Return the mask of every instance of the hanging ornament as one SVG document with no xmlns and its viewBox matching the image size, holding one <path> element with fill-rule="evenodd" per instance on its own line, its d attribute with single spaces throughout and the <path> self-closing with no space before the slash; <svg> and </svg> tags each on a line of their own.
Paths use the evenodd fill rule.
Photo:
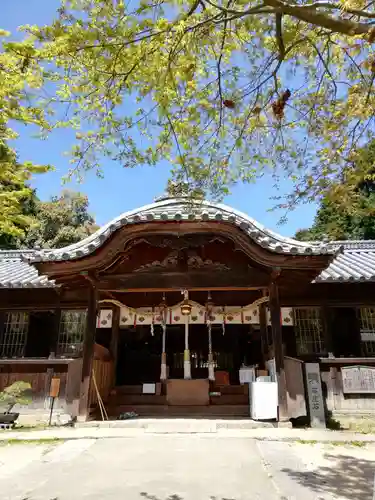
<svg viewBox="0 0 375 500">
<path fill-rule="evenodd" d="M 152 307 L 152 318 L 150 330 L 151 336 L 154 336 L 154 318 L 155 320 L 154 315 L 154 307 Z"/>
<path fill-rule="evenodd" d="M 223 336 L 225 335 L 226 319 L 225 306 L 223 306 L 223 317 L 222 328 L 222 332 Z"/>
</svg>

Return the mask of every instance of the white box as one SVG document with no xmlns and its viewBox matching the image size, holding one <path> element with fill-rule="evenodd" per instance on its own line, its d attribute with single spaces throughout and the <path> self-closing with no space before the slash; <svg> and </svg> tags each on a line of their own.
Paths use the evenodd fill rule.
<svg viewBox="0 0 375 500">
<path fill-rule="evenodd" d="M 143 394 L 155 394 L 156 392 L 156 384 L 154 383 L 144 383 L 143 386 L 143 391 L 142 389 Z"/>
<path fill-rule="evenodd" d="M 278 397 L 277 382 L 260 382 L 252 382 L 249 386 L 249 391 L 251 414 L 251 418 L 255 420 L 270 420 L 277 419 Z"/>
</svg>

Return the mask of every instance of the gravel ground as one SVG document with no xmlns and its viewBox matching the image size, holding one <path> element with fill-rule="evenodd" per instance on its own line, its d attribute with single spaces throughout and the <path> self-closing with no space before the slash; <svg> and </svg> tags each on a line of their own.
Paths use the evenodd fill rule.
<svg viewBox="0 0 375 500">
<path fill-rule="evenodd" d="M 0 447 L 0 500 L 74 500 L 78 499 L 129 500 L 347 500 L 374 500 L 373 489 L 375 466 L 375 444 L 342 445 L 263 441 L 247 438 L 183 434 L 185 435 L 148 435 L 124 438 L 96 439 L 91 438 L 71 440 L 64 443 L 14 444 Z"/>
</svg>

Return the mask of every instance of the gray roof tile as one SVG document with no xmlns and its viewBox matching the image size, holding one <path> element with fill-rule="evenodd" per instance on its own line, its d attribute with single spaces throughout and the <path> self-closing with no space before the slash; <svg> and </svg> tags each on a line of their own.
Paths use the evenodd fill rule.
<svg viewBox="0 0 375 500">
<path fill-rule="evenodd" d="M 316 278 L 315 282 L 375 282 L 375 240 L 367 241 L 344 241 L 332 242 L 342 248 L 343 252 L 337 255 L 327 268 Z"/>
<path fill-rule="evenodd" d="M 30 257 L 36 252 L 33 251 L 0 251 L 0 288 L 33 288 L 54 287 L 56 283 L 52 280 L 48 280 L 47 276 L 40 275 L 35 267 L 22 259 L 23 255 Z"/>
</svg>

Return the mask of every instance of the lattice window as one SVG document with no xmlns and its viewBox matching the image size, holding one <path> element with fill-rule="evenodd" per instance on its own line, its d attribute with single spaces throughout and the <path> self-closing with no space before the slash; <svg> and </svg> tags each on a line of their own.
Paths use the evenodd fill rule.
<svg viewBox="0 0 375 500">
<path fill-rule="evenodd" d="M 361 347 L 362 355 L 367 356 L 375 356 L 375 308 L 367 307 L 362 307 L 357 310 L 360 325 L 361 343 Z"/>
<path fill-rule="evenodd" d="M 0 346 L 1 357 L 13 358 L 14 357 L 24 357 L 29 325 L 29 314 L 26 312 L 8 312 L 5 317 L 4 329 L 3 333 L 2 342 Z"/>
<path fill-rule="evenodd" d="M 58 356 L 69 356 L 76 357 L 82 355 L 83 343 L 86 326 L 86 310 L 67 310 L 61 312 L 61 316 L 57 352 Z"/>
<path fill-rule="evenodd" d="M 296 336 L 297 355 L 314 354 L 321 354 L 325 352 L 323 335 L 322 322 L 319 308 L 296 308 L 293 310 L 294 314 L 294 321 Z"/>
</svg>

